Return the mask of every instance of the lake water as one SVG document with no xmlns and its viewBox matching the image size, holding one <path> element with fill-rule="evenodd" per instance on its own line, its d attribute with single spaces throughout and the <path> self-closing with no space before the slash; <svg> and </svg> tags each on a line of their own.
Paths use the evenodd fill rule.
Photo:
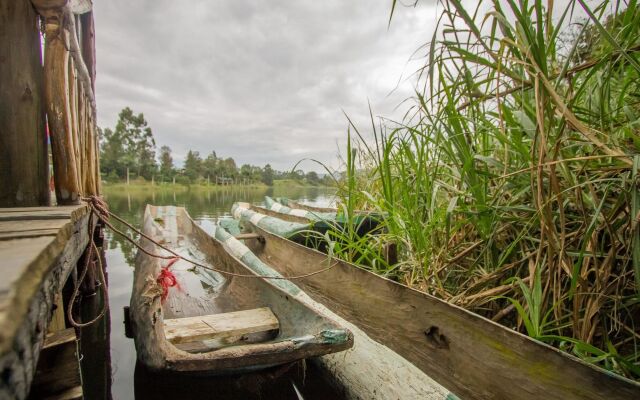
<svg viewBox="0 0 640 400">
<path fill-rule="evenodd" d="M 241 399 L 250 398 L 273 399 L 324 399 L 341 397 L 309 362 L 249 375 L 225 377 L 186 377 L 164 376 L 149 372 L 136 363 L 136 355 L 133 340 L 125 337 L 123 318 L 123 307 L 128 306 L 130 299 L 136 250 L 134 246 L 106 229 L 105 234 L 105 254 L 108 274 L 110 305 L 110 345 L 110 351 L 100 350 L 100 343 L 90 343 L 91 334 L 83 334 L 83 353 L 87 356 L 94 352 L 100 354 L 91 356 L 97 363 L 83 363 L 83 371 L 91 371 L 90 385 L 96 393 L 85 398 L 98 398 L 100 392 L 108 394 L 109 388 L 114 399 L 199 399 L 226 398 Z M 184 206 L 193 218 L 207 229 L 211 229 L 219 217 L 229 217 L 232 204 L 237 201 L 261 203 L 265 195 L 284 196 L 313 204 L 325 205 L 332 200 L 332 192 L 326 189 L 308 188 L 274 189 L 241 188 L 206 191 L 184 191 L 176 193 L 164 190 L 130 192 L 105 188 L 105 196 L 111 211 L 124 218 L 135 226 L 141 226 L 145 204 Z M 110 358 L 111 371 L 107 370 Z M 107 326 L 102 328 L 109 332 L 108 321 Z"/>
</svg>

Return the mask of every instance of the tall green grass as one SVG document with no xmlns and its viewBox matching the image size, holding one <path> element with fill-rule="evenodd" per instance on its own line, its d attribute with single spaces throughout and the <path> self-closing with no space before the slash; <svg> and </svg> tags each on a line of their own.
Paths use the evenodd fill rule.
<svg viewBox="0 0 640 400">
<path fill-rule="evenodd" d="M 460 0 L 440 0 L 438 26 L 417 78 L 415 94 L 402 122 L 371 117 L 371 126 L 362 129 L 350 123 L 345 178 L 340 187 L 342 213 L 354 217 L 358 209 L 372 209 L 384 214 L 384 234 L 362 238 L 347 229 L 327 234 L 335 254 L 473 311 L 623 375 L 640 380 L 640 245 L 638 175 L 640 164 L 640 11 L 635 0 L 624 2 L 574 0 L 552 10 L 553 1 L 531 0 L 479 1 L 474 9 L 465 8 Z M 390 265 L 381 252 L 391 243 L 398 248 L 399 262 Z"/>
</svg>

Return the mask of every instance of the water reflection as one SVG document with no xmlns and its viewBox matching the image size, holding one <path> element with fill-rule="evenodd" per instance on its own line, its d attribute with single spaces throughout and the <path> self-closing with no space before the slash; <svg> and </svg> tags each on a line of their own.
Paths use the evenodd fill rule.
<svg viewBox="0 0 640 400">
<path fill-rule="evenodd" d="M 131 243 L 107 230 L 105 248 L 108 268 L 111 317 L 110 353 L 112 366 L 112 381 L 111 392 L 114 399 L 162 399 L 166 398 L 195 399 L 205 398 L 240 399 L 250 398 L 273 399 L 299 399 L 341 398 L 312 368 L 307 368 L 306 375 L 298 363 L 285 370 L 276 369 L 248 375 L 220 378 L 202 378 L 166 376 L 151 373 L 141 366 L 136 366 L 136 355 L 133 340 L 125 338 L 122 309 L 129 304 L 136 250 Z M 282 189 L 262 188 L 226 188 L 222 190 L 174 191 L 161 190 L 139 191 L 115 191 L 105 187 L 105 196 L 111 210 L 135 226 L 141 226 L 146 204 L 184 206 L 195 221 L 201 224 L 205 230 L 210 230 L 218 217 L 228 217 L 233 203 L 237 201 L 261 203 L 265 196 L 283 196 L 320 205 L 329 203 L 332 199 L 332 190 L 313 188 L 286 188 Z M 114 223 L 119 230 L 131 234 L 123 225 Z M 297 389 L 302 397 L 298 397 Z"/>
<path fill-rule="evenodd" d="M 151 372 L 141 364 L 137 364 L 135 368 L 135 400 L 172 400 L 176 399 L 205 400 L 213 399 L 220 400 L 250 399 L 307 400 L 315 400 L 338 399 L 344 396 L 339 394 L 322 379 L 322 374 L 314 364 L 301 362 L 276 367 L 260 372 L 218 377 L 206 376 L 184 376 Z"/>
</svg>

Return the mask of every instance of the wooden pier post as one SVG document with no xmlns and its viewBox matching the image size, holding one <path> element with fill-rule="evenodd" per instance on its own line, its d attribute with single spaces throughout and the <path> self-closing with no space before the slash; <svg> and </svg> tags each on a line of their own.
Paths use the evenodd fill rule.
<svg viewBox="0 0 640 400">
<path fill-rule="evenodd" d="M 54 170 L 56 197 L 59 205 L 78 204 L 81 196 L 95 195 L 99 193 L 100 184 L 95 120 L 96 116 L 94 90 L 95 71 L 93 21 L 91 13 L 91 2 L 69 2 L 65 0 L 31 0 L 44 21 L 45 33 L 44 87 L 46 114 L 47 112 Z"/>
<path fill-rule="evenodd" d="M 43 99 L 43 77 L 40 38 L 37 15 L 29 0 L 0 0 L 0 181 L 3 185 L 3 189 L 0 193 L 0 207 L 31 206 L 46 206 L 50 204 L 48 162 Z"/>
</svg>

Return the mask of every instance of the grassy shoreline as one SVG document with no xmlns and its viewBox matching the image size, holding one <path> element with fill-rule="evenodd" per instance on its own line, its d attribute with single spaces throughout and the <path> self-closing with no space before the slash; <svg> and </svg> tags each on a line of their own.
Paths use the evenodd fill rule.
<svg viewBox="0 0 640 400">
<path fill-rule="evenodd" d="M 128 184 L 125 182 L 108 183 L 103 183 L 103 188 L 108 191 L 121 190 L 132 192 L 153 190 L 154 191 L 180 192 L 195 191 L 221 191 L 236 190 L 259 189 L 266 190 L 270 188 L 279 189 L 285 187 L 292 188 L 314 188 L 323 189 L 330 188 L 329 186 L 315 185 L 310 185 L 292 180 L 278 180 L 273 182 L 273 186 L 269 186 L 262 183 L 222 185 L 192 184 L 187 185 L 176 183 L 153 183 L 145 181 L 133 181 Z"/>
</svg>

